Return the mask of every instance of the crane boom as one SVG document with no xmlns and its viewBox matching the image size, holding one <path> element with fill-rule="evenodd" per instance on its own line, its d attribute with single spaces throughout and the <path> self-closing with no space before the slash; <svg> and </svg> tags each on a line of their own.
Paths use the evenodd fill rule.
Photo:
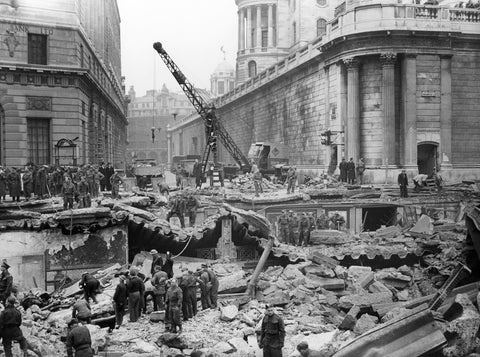
<svg viewBox="0 0 480 357">
<path fill-rule="evenodd" d="M 225 129 L 216 116 L 215 111 L 215 106 L 206 102 L 202 96 L 198 92 L 181 71 L 165 50 L 160 42 L 155 42 L 153 46 L 160 56 L 194 107 L 205 123 L 206 139 L 206 146 L 202 160 L 203 173 L 205 172 L 210 152 L 213 151 L 214 163 L 217 164 L 216 145 L 217 137 L 221 142 L 241 169 L 246 170 L 250 170 L 250 164 L 248 160 Z"/>
</svg>

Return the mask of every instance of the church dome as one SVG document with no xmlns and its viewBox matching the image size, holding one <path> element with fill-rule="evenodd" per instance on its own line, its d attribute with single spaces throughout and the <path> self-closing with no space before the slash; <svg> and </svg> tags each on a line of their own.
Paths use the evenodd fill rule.
<svg viewBox="0 0 480 357">
<path fill-rule="evenodd" d="M 234 70 L 233 66 L 229 64 L 226 60 L 225 60 L 218 64 L 214 71 L 213 76 L 233 76 L 234 74 Z"/>
</svg>

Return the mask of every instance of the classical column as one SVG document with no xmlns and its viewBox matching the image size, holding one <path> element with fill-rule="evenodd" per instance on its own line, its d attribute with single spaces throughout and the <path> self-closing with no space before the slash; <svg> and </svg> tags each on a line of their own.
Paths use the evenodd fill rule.
<svg viewBox="0 0 480 357">
<path fill-rule="evenodd" d="M 267 39 L 268 37 L 268 42 L 267 47 L 273 47 L 273 4 L 268 4 L 268 34 Z"/>
<path fill-rule="evenodd" d="M 402 61 L 402 114 L 403 148 L 403 161 L 402 163 L 405 168 L 416 169 L 417 167 L 417 115 L 416 90 L 417 92 L 416 79 L 417 74 L 416 65 L 416 55 L 406 54 Z"/>
<path fill-rule="evenodd" d="M 343 66 L 340 61 L 337 65 L 338 66 L 339 80 L 339 91 L 338 98 L 339 108 L 337 108 L 337 115 L 339 115 L 341 127 L 341 130 L 345 132 L 342 135 L 342 143 L 345 144 L 347 136 L 347 125 L 346 127 L 347 119 L 347 71 L 344 65 Z M 337 162 L 340 163 L 342 158 L 346 155 L 346 149 L 345 145 L 340 145 L 337 150 Z"/>
<path fill-rule="evenodd" d="M 352 157 L 355 163 L 358 161 L 360 153 L 360 114 L 359 91 L 359 67 L 360 63 L 357 57 L 344 58 L 344 62 L 347 68 L 347 106 L 346 141 L 345 146 L 346 144 L 347 161 Z"/>
<path fill-rule="evenodd" d="M 239 15 L 240 21 L 239 30 L 240 36 L 239 40 L 240 46 L 240 50 L 244 50 L 245 48 L 245 12 L 243 8 L 239 10 Z"/>
<path fill-rule="evenodd" d="M 170 130 L 170 126 L 168 123 L 166 127 L 167 133 L 167 167 L 170 168 L 172 163 L 172 135 Z"/>
<path fill-rule="evenodd" d="M 252 10 L 251 6 L 248 6 L 247 9 L 247 14 L 246 33 L 246 48 L 248 49 L 252 48 Z"/>
<path fill-rule="evenodd" d="M 256 8 L 256 46 L 254 46 L 259 48 L 262 47 L 262 36 L 261 19 L 261 15 L 262 9 L 261 5 L 258 5 Z"/>
<path fill-rule="evenodd" d="M 239 9 L 238 12 L 238 50 L 239 52 L 242 48 L 241 47 L 241 36 L 242 38 L 241 31 L 241 9 Z"/>
<path fill-rule="evenodd" d="M 396 59 L 396 53 L 385 53 L 380 55 L 380 60 L 382 64 L 382 98 L 383 104 L 384 128 L 384 165 L 396 165 L 395 155 L 396 157 L 395 113 L 395 98 L 394 67 Z"/>
<path fill-rule="evenodd" d="M 452 126 L 452 104 L 451 95 L 452 91 L 451 82 L 451 59 L 452 55 L 440 55 L 441 63 L 441 94 L 440 117 L 440 155 L 441 169 L 451 168 L 452 164 L 451 158 Z"/>
</svg>

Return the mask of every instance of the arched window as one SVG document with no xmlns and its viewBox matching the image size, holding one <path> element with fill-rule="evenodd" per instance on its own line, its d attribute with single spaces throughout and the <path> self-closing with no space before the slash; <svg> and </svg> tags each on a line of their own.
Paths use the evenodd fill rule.
<svg viewBox="0 0 480 357">
<path fill-rule="evenodd" d="M 326 30 L 327 22 L 325 19 L 321 18 L 320 17 L 317 21 L 317 37 L 323 36 L 326 34 Z"/>
<path fill-rule="evenodd" d="M 250 78 L 255 77 L 257 74 L 257 65 L 255 61 L 250 61 L 248 64 L 248 73 Z"/>
</svg>

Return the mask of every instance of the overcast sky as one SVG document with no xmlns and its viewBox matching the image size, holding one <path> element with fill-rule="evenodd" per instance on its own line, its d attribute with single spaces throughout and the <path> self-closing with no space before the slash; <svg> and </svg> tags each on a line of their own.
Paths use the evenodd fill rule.
<svg viewBox="0 0 480 357">
<path fill-rule="evenodd" d="M 189 81 L 197 87 L 210 89 L 210 76 L 218 64 L 223 61 L 222 46 L 226 52 L 226 59 L 234 68 L 237 48 L 237 30 L 238 22 L 236 0 L 117 0 L 120 12 L 121 20 L 122 73 L 125 77 L 126 91 L 133 85 L 137 96 L 143 96 L 148 89 L 161 89 L 164 82 L 170 91 L 181 91 L 181 89 L 153 47 L 153 42 L 161 42 L 166 51 L 187 77 Z"/>
</svg>

